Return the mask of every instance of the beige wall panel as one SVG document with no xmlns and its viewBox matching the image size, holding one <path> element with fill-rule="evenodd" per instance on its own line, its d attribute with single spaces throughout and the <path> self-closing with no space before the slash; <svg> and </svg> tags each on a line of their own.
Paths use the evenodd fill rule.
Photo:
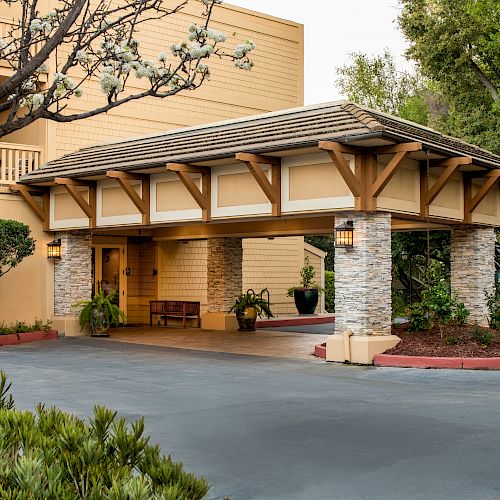
<svg viewBox="0 0 500 500">
<path fill-rule="evenodd" d="M 171 181 L 159 182 L 156 184 L 157 196 L 156 210 L 159 212 L 168 211 L 198 209 L 199 207 L 194 199 L 180 180 L 176 181 Z M 196 185 L 201 189 L 201 178 L 192 179 Z"/>
<path fill-rule="evenodd" d="M 322 164 L 291 167 L 289 170 L 289 200 L 303 200 L 334 197 L 342 197 L 350 195 L 350 191 L 337 169 L 333 163 L 326 163 Z"/>
<path fill-rule="evenodd" d="M 125 192 L 119 185 L 115 187 L 102 187 L 102 217 L 120 216 L 125 215 L 130 215 L 139 213 L 137 208 Z M 141 190 L 140 183 L 133 186 L 133 188 L 140 196 Z"/>
<path fill-rule="evenodd" d="M 86 215 L 74 200 L 69 193 L 64 192 L 54 193 L 54 220 L 64 220 L 85 218 Z M 88 202 L 89 192 L 87 188 L 78 188 L 85 200 Z"/>
<path fill-rule="evenodd" d="M 269 201 L 253 176 L 250 172 L 244 172 L 218 176 L 218 207 L 228 207 L 244 205 L 251 205 L 268 203 Z"/>
<path fill-rule="evenodd" d="M 482 224 L 492 225 L 496 226 L 500 225 L 500 190 L 497 188 L 493 188 L 486 196 L 477 207 L 472 214 L 472 222 Z M 472 185 L 472 197 L 476 194 L 484 181 L 473 180 Z"/>
<path fill-rule="evenodd" d="M 419 205 L 420 203 L 419 198 L 420 194 L 419 165 L 417 161 L 411 160 L 405 160 L 399 168 L 391 180 L 380 194 L 377 200 L 377 208 L 384 209 L 404 213 L 419 213 L 420 209 Z M 387 164 L 385 160 L 380 161 L 380 157 L 377 166 L 377 174 L 380 175 L 383 171 Z"/>
<path fill-rule="evenodd" d="M 16 220 L 27 224 L 31 230 L 31 235 L 36 241 L 35 254 L 26 258 L 16 267 L 0 278 L 0 322 L 9 323 L 19 321 L 33 322 L 36 317 L 45 320 L 51 318 L 53 313 L 53 262 L 47 259 L 47 243 L 54 239 L 53 233 L 44 233 L 40 221 L 20 196 L 12 194 L 5 194 L 0 191 L 0 213 L 2 218 Z"/>
<path fill-rule="evenodd" d="M 456 173 L 448 182 L 443 189 L 431 204 L 429 211 L 430 215 L 440 217 L 442 217 L 459 220 L 463 220 L 464 208 L 464 200 L 462 174 Z M 430 184 L 432 185 L 437 179 L 439 175 L 430 175 Z"/>
</svg>

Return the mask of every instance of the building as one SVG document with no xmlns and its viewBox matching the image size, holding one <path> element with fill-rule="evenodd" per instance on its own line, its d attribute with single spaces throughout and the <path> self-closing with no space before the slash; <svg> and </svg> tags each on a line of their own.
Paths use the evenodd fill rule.
<svg viewBox="0 0 500 500">
<path fill-rule="evenodd" d="M 334 226 L 344 231 L 335 253 L 336 333 L 327 340 L 327 360 L 367 363 L 399 340 L 391 334 L 391 231 L 447 230 L 451 232 L 451 285 L 471 313 L 470 320 L 484 325 L 488 312 L 485 292 L 493 289 L 495 270 L 494 255 L 495 229 L 500 223 L 500 156 L 410 122 L 346 102 L 335 102 L 262 114 L 85 148 L 56 160 L 22 178 L 18 187 L 44 222 L 62 241 L 63 258 L 55 265 L 56 300 L 55 319 L 68 332 L 76 319 L 71 314 L 71 303 L 90 294 L 93 277 L 101 271 L 103 259 L 116 260 L 115 271 L 126 267 L 123 255 L 135 244 L 150 255 L 146 272 L 137 276 L 137 289 L 151 281 L 151 264 L 155 262 L 159 284 L 176 270 L 158 265 L 182 254 L 185 261 L 207 252 L 207 266 L 197 271 L 206 285 L 207 304 L 202 319 L 202 328 L 231 329 L 234 318 L 226 313 L 244 284 L 243 244 L 246 238 L 276 238 L 328 233 Z M 35 195 L 42 192 L 43 205 L 35 207 Z M 96 254 L 92 258 L 92 247 L 103 250 Z M 152 260 L 155 254 L 169 258 Z M 193 277 L 186 286 L 198 281 Z M 278 255 L 287 255 L 283 247 Z"/>
<path fill-rule="evenodd" d="M 54 233 L 45 231 L 39 219 L 25 203 L 20 195 L 8 190 L 20 177 L 50 160 L 97 143 L 145 134 L 161 133 L 168 130 L 303 105 L 303 25 L 229 5 L 224 4 L 213 12 L 213 27 L 232 35 L 231 43 L 251 38 L 259 47 L 254 53 L 255 68 L 250 72 L 238 70 L 230 63 L 213 60 L 211 79 L 195 92 L 181 94 L 165 100 L 149 98 L 117 108 L 107 114 L 71 123 L 63 124 L 41 120 L 4 138 L 0 144 L 0 217 L 21 220 L 29 225 L 37 242 L 36 254 L 0 280 L 0 321 L 31 320 L 35 317 L 50 318 L 54 313 L 53 264 L 46 259 L 46 243 L 54 239 Z M 160 265 L 158 283 L 152 277 L 152 266 L 145 265 L 157 252 L 137 239 L 127 247 L 130 262 L 126 266 L 131 273 L 121 291 L 128 291 L 127 310 L 131 322 L 143 322 L 148 299 L 156 294 L 156 286 L 165 294 L 172 297 L 197 298 L 206 304 L 206 285 L 200 284 L 187 290 L 184 283 L 194 278 L 203 281 L 201 268 L 206 268 L 206 243 L 201 242 L 185 244 L 176 249 L 174 245 L 165 245 L 160 256 L 175 259 Z M 294 312 L 293 301 L 285 296 L 287 288 L 295 284 L 306 253 L 312 255 L 304 246 L 303 237 L 288 239 L 246 241 L 247 265 L 244 271 L 244 287 L 259 289 L 269 285 L 275 311 L 280 314 Z M 153 23 L 148 30 L 142 30 L 139 37 L 146 56 L 154 57 L 160 50 L 185 37 L 189 26 L 194 22 L 200 23 L 201 4 L 190 2 L 179 14 Z M 70 113 L 90 109 L 101 96 L 98 81 L 92 81 L 86 86 L 82 99 L 72 99 Z M 11 11 L 4 5 L 0 11 L 0 34 L 5 36 L 13 22 Z M 151 277 L 149 284 L 137 286 L 137 276 L 147 270 Z M 0 66 L 0 78 L 8 78 L 11 70 L 6 66 Z M 186 262 L 185 255 L 188 247 L 197 247 Z M 322 280 L 321 262 L 318 262 L 318 281 Z M 140 89 L 141 81 L 136 79 L 133 90 Z M 49 81 L 51 65 L 42 80 Z M 94 246 L 95 256 L 105 247 Z M 129 200 L 123 198 L 116 202 L 130 204 Z M 163 270 L 176 284 L 163 277 Z"/>
</svg>

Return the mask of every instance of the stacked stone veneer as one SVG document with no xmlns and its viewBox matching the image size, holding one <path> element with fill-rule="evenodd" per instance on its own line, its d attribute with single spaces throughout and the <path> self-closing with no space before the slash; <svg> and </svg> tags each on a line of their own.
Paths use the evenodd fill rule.
<svg viewBox="0 0 500 500">
<path fill-rule="evenodd" d="M 91 252 L 91 235 L 79 232 L 64 232 L 56 235 L 56 238 L 61 238 L 61 259 L 55 261 L 54 274 L 54 312 L 56 316 L 65 316 L 78 314 L 71 306 L 79 301 L 89 299 L 91 296 L 92 287 Z"/>
<path fill-rule="evenodd" d="M 335 224 L 338 225 L 350 220 L 354 222 L 354 248 L 335 248 L 335 299 L 336 333 L 341 333 L 346 330 L 351 330 L 354 335 L 389 335 L 391 331 L 391 284 L 392 278 L 391 267 L 392 263 L 391 248 L 391 214 L 379 213 L 354 213 L 340 217 L 336 217 Z"/>
<path fill-rule="evenodd" d="M 242 238 L 215 238 L 207 240 L 207 292 L 208 312 L 228 312 L 231 307 L 234 303 L 237 296 L 241 294 L 242 286 L 242 259 L 243 255 L 242 242 Z"/>
<path fill-rule="evenodd" d="M 493 228 L 467 226 L 453 229 L 451 235 L 451 286 L 452 290 L 470 311 L 469 321 L 475 323 L 486 326 L 488 322 L 488 311 L 485 293 L 492 291 L 494 287 L 495 265 L 495 233 Z"/>
</svg>

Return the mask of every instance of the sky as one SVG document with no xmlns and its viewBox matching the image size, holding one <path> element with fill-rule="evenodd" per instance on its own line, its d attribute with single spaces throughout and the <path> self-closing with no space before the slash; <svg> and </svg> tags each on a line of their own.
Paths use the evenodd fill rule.
<svg viewBox="0 0 500 500">
<path fill-rule="evenodd" d="M 403 55 L 406 48 L 406 42 L 397 27 L 396 19 L 399 12 L 398 0 L 228 0 L 227 3 L 258 11 L 304 24 L 305 28 L 305 105 L 331 101 L 343 98 L 335 84 L 336 77 L 335 68 L 349 63 L 349 52 L 359 51 L 372 55 L 381 54 L 386 47 L 395 55 L 400 68 L 407 68 L 408 64 Z"/>
</svg>

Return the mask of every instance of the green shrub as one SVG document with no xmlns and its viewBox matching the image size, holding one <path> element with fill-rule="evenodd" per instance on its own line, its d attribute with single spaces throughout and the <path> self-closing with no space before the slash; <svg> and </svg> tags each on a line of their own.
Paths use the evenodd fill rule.
<svg viewBox="0 0 500 500">
<path fill-rule="evenodd" d="M 467 324 L 467 320 L 470 312 L 463 303 L 459 302 L 458 298 L 452 295 L 449 290 L 444 279 L 441 279 L 433 285 L 422 292 L 422 298 L 421 302 L 414 304 L 411 309 L 409 318 L 410 330 L 415 332 L 429 330 L 436 326 L 441 327 L 452 322 L 458 325 L 463 326 Z"/>
<path fill-rule="evenodd" d="M 44 321 L 39 319 L 35 319 L 35 321 L 31 324 L 24 322 L 18 321 L 14 323 L 10 324 L 0 323 L 0 335 L 6 335 L 18 333 L 38 331 L 49 331 L 52 324 L 51 320 Z"/>
<path fill-rule="evenodd" d="M 203 498 L 210 489 L 206 481 L 184 471 L 181 463 L 174 463 L 170 456 L 166 457 L 160 453 L 160 447 L 149 445 L 149 437 L 144 437 L 144 421 L 141 419 L 129 425 L 113 411 L 101 406 L 95 406 L 93 416 L 88 423 L 77 417 L 53 407 L 47 408 L 39 404 L 34 412 L 15 410 L 12 398 L 7 396 L 10 387 L 7 383 L 5 372 L 0 373 L 0 498 L 7 500 L 75 500 L 79 499 L 96 500 L 195 500 Z"/>
<path fill-rule="evenodd" d="M 332 271 L 325 271 L 325 308 L 327 312 L 331 313 L 335 313 L 335 273 Z"/>
<path fill-rule="evenodd" d="M 494 335 L 490 332 L 488 330 L 477 327 L 473 329 L 471 336 L 474 340 L 480 345 L 485 348 L 490 346 L 494 339 Z"/>
<path fill-rule="evenodd" d="M 497 282 L 494 290 L 490 293 L 486 292 L 487 303 L 489 312 L 488 323 L 491 328 L 496 329 L 500 329 L 500 284 Z"/>
<path fill-rule="evenodd" d="M 448 345 L 457 345 L 463 342 L 463 337 L 455 335 L 450 335 L 446 337 L 445 340 Z"/>
</svg>

